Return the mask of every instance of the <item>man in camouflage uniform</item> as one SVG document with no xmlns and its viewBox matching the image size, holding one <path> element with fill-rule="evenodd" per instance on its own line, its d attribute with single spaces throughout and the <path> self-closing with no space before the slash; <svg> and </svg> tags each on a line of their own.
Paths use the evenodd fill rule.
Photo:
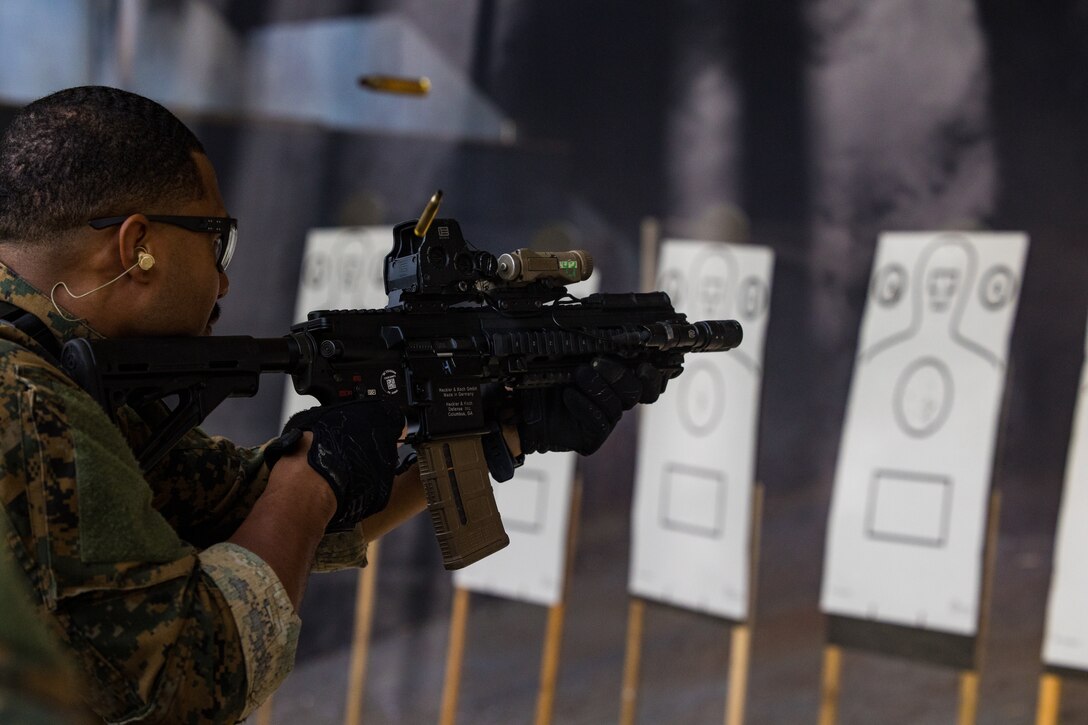
<svg viewBox="0 0 1088 725">
<path fill-rule="evenodd" d="M 32 594 L 56 624 L 89 684 L 88 703 L 105 720 L 147 719 L 174 722 L 234 722 L 256 707 L 291 669 L 300 622 L 295 612 L 325 529 L 351 492 L 336 491 L 306 462 L 307 445 L 285 453 L 270 473 L 261 449 L 243 449 L 194 429 L 148 472 L 141 472 L 132 452 L 150 437 L 149 424 L 129 408 L 120 410 L 119 427 L 59 369 L 41 333 L 0 325 L 0 450 L 3 454 L 0 499 L 12 529 L 5 542 L 28 578 Z M 0 144 L 0 297 L 19 313 L 30 313 L 56 339 L 208 334 L 218 314 L 217 300 L 226 293 L 231 231 L 213 170 L 197 139 L 165 109 L 143 98 L 112 89 L 90 88 L 60 92 L 26 107 L 12 123 Z M 366 544 L 356 516 L 325 539 L 321 566 L 361 565 Z M 418 478 L 408 473 L 387 510 L 373 519 L 367 532 L 371 537 L 423 507 Z M 401 424 L 384 425 L 380 413 L 374 417 L 373 456 L 393 455 Z M 360 480 L 360 488 L 390 489 L 392 466 L 378 466 L 381 470 Z M 224 220 L 215 232 L 176 225 L 194 220 Z M 94 229 L 87 221 L 120 215 L 120 222 Z M 154 263 L 139 265 L 139 255 L 153 255 Z"/>
<path fill-rule="evenodd" d="M 23 108 L 0 140 L 0 314 L 0 501 L 12 528 L 4 541 L 29 582 L 32 597 L 60 635 L 87 682 L 87 704 L 107 721 L 236 722 L 268 697 L 292 666 L 300 623 L 296 613 L 310 569 L 363 565 L 366 543 L 424 508 L 423 492 L 415 469 L 394 478 L 401 414 L 370 402 L 328 407 L 305 416 L 270 446 L 247 450 L 194 428 L 148 471 L 142 471 L 131 451 L 142 448 L 160 411 L 120 409 L 117 424 L 58 368 L 55 343 L 77 337 L 147 337 L 209 334 L 229 284 L 226 273 L 238 224 L 228 217 L 211 164 L 193 133 L 158 103 L 116 89 L 91 87 L 63 90 Z M 586 365 L 572 385 L 556 392 L 527 392 L 517 430 L 527 451 L 570 449 L 589 453 L 603 442 L 625 409 L 657 397 L 663 382 L 615 366 L 603 377 Z M 337 447 L 346 433 L 354 445 Z"/>
</svg>

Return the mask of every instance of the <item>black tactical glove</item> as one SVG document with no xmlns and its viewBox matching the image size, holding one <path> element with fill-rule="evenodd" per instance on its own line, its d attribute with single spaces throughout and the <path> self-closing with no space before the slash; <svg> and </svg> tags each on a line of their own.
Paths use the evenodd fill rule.
<svg viewBox="0 0 1088 725">
<path fill-rule="evenodd" d="M 666 380 L 663 374 L 649 363 L 643 363 L 632 369 L 615 358 L 597 357 L 590 363 L 579 366 L 574 373 L 572 383 L 562 387 L 547 389 L 525 389 L 514 394 L 518 423 L 518 431 L 523 452 L 573 451 L 587 456 L 599 449 L 620 419 L 623 411 L 631 409 L 636 403 L 654 403 L 664 389 Z"/>
<path fill-rule="evenodd" d="M 325 530 L 330 532 L 351 530 L 358 521 L 383 509 L 388 502 L 398 461 L 397 443 L 403 430 L 404 418 L 397 408 L 384 402 L 354 401 L 346 403 L 311 408 L 296 414 L 288 420 L 280 437 L 269 443 L 265 450 L 265 458 L 270 468 L 297 445 L 304 431 L 311 431 L 314 437 L 307 456 L 308 464 L 327 481 L 337 499 L 337 511 Z"/>
</svg>

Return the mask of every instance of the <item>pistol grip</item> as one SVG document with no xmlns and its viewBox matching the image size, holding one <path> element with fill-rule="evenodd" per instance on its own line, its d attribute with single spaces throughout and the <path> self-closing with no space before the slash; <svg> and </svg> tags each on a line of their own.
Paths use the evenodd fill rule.
<svg viewBox="0 0 1088 725">
<path fill-rule="evenodd" d="M 444 567 L 449 570 L 462 568 L 508 545 L 509 538 L 504 529 L 495 501 L 481 442 L 480 435 L 425 443 L 416 446 L 419 470 L 426 494 L 428 510 L 442 554 Z"/>
</svg>

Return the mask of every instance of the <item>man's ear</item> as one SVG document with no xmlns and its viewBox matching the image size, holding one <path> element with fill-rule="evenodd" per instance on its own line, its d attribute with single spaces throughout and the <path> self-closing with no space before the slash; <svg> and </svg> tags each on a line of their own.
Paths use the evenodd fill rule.
<svg viewBox="0 0 1088 725">
<path fill-rule="evenodd" d="M 131 269 L 133 273 L 132 277 L 133 281 L 146 282 L 151 278 L 147 275 L 138 273 L 142 270 L 147 271 L 150 267 L 145 256 L 144 265 L 140 265 L 141 255 L 151 255 L 150 242 L 150 223 L 144 214 L 132 214 L 120 226 L 117 239 L 119 259 L 122 269 L 127 270 Z"/>
</svg>

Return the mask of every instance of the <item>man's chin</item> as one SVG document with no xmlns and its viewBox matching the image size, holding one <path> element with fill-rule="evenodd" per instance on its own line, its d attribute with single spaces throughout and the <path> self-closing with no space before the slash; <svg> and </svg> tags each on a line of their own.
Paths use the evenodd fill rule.
<svg viewBox="0 0 1088 725">
<path fill-rule="evenodd" d="M 201 335 L 204 336 L 208 336 L 213 334 L 213 326 L 219 321 L 221 314 L 221 308 L 218 302 L 214 305 L 205 327 Z"/>
<path fill-rule="evenodd" d="M 214 307 L 204 329 L 200 334 L 203 336 L 208 336 L 213 334 L 213 328 L 220 318 L 221 310 L 218 302 Z"/>
</svg>

